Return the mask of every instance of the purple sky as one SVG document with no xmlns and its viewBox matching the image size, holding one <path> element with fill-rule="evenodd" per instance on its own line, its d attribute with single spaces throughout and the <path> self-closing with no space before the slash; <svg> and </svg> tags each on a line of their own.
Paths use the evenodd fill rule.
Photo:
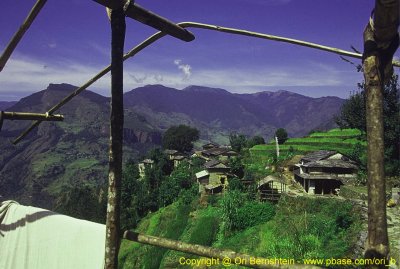
<svg viewBox="0 0 400 269">
<path fill-rule="evenodd" d="M 180 89 L 192 84 L 223 88 L 236 93 L 284 89 L 315 97 L 330 95 L 346 98 L 362 79 L 362 74 L 357 72 L 353 66 L 341 60 L 338 55 L 282 43 L 191 28 L 197 39 L 188 43 L 169 37 L 161 39 L 135 57 L 125 62 L 125 91 L 148 84 L 162 84 Z M 109 63 L 110 27 L 104 8 L 91 0 L 71 0 L 67 1 L 48 1 L 46 5 L 22 40 L 0 76 L 0 100 L 16 100 L 30 93 L 45 89 L 49 83 L 68 83 L 80 86 Z M 193 21 L 295 38 L 349 50 L 351 45 L 362 51 L 362 32 L 373 6 L 374 0 L 333 0 L 327 1 L 305 0 L 221 0 L 206 1 L 169 0 L 142 0 L 138 4 L 175 22 Z M 0 5 L 3 11 L 0 17 L 0 50 L 2 51 L 35 2 L 34 0 L 1 0 Z M 156 30 L 128 18 L 125 52 L 152 34 Z M 109 77 L 105 77 L 89 88 L 103 95 L 109 96 Z"/>
</svg>

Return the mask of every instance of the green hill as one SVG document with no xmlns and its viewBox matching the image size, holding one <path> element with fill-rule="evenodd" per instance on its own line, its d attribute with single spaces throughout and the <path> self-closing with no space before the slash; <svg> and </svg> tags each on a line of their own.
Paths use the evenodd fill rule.
<svg viewBox="0 0 400 269">
<path fill-rule="evenodd" d="M 297 197 L 285 197 L 276 205 L 259 203 L 254 201 L 245 203 L 237 208 L 238 212 L 242 212 L 245 208 L 247 213 L 243 215 L 239 213 L 239 219 L 246 219 L 248 227 L 231 231 L 224 230 L 222 198 L 211 206 L 200 206 L 195 202 L 191 206 L 176 202 L 149 215 L 140 222 L 136 231 L 146 234 L 159 236 L 182 241 L 225 249 L 229 249 L 239 252 L 262 257 L 292 258 L 299 262 L 304 258 L 310 258 L 355 257 L 362 254 L 352 252 L 362 226 L 360 222 L 360 212 L 358 207 L 345 200 Z M 180 258 L 190 259 L 199 258 L 193 255 L 123 240 L 120 251 L 120 268 L 192 268 L 191 266 L 179 264 Z M 257 219 L 258 214 L 255 210 L 261 207 L 274 207 L 275 215 L 255 224 L 250 225 L 249 219 Z M 230 268 L 244 268 L 239 266 L 233 266 Z M 221 268 L 217 265 L 210 268 Z M 340 212 L 337 208 L 341 208 Z"/>
</svg>

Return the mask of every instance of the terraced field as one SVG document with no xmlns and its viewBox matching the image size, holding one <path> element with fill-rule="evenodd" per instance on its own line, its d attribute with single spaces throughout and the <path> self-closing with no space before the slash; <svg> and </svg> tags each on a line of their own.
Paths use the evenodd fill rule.
<svg viewBox="0 0 400 269">
<path fill-rule="evenodd" d="M 307 137 L 299 138 L 289 138 L 284 144 L 279 146 L 280 151 L 283 155 L 288 152 L 299 153 L 303 153 L 320 150 L 332 150 L 347 154 L 354 149 L 355 145 L 359 144 L 364 147 L 366 147 L 366 142 L 361 131 L 357 129 L 333 129 L 327 132 L 316 132 Z M 275 143 L 276 142 L 272 141 L 268 144 L 262 145 L 257 145 L 250 149 L 252 156 L 263 156 L 273 154 L 276 152 Z"/>
</svg>

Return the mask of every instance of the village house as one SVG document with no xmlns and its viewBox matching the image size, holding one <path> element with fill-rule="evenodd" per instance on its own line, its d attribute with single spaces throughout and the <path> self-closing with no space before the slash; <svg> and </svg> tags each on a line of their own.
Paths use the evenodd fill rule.
<svg viewBox="0 0 400 269">
<path fill-rule="evenodd" d="M 344 155 L 335 151 L 318 151 L 305 155 L 300 161 L 300 162 L 293 171 L 295 181 L 301 184 L 306 192 L 310 194 L 339 194 L 340 186 L 354 180 L 357 178 L 358 167 L 354 162 Z"/>
<path fill-rule="evenodd" d="M 198 152 L 196 152 L 196 157 L 197 156 L 206 160 L 207 161 L 214 160 L 212 159 L 217 159 L 221 161 L 225 161 L 230 159 L 231 157 L 239 155 L 236 152 L 229 147 L 225 146 L 221 146 L 215 143 L 211 142 L 202 146 L 203 150 Z"/>
<path fill-rule="evenodd" d="M 151 168 L 153 167 L 154 161 L 150 159 L 144 159 L 144 160 L 138 163 L 139 174 L 140 178 L 142 178 L 146 175 L 145 174 L 146 169 Z"/>
<path fill-rule="evenodd" d="M 217 159 L 221 161 L 225 161 L 229 159 L 234 156 L 235 156 L 239 155 L 234 151 L 229 148 L 225 147 L 224 148 L 220 147 L 218 148 L 214 148 L 202 151 L 201 153 L 204 158 L 208 160 L 215 159 Z"/>
<path fill-rule="evenodd" d="M 175 150 L 165 149 L 164 152 L 169 160 L 173 162 L 174 168 L 176 168 L 179 164 L 185 160 L 189 159 L 181 153 L 179 151 Z"/>
<path fill-rule="evenodd" d="M 202 146 L 203 150 L 208 150 L 214 148 L 219 148 L 220 146 L 219 144 L 212 142 L 208 142 L 210 143 L 205 144 Z"/>
<path fill-rule="evenodd" d="M 225 164 L 221 161 L 217 160 L 213 160 L 204 164 L 205 169 L 197 173 L 196 174 L 197 181 L 199 185 L 199 192 L 201 193 L 212 194 L 219 193 L 224 191 L 228 185 L 228 179 L 230 167 Z"/>
</svg>

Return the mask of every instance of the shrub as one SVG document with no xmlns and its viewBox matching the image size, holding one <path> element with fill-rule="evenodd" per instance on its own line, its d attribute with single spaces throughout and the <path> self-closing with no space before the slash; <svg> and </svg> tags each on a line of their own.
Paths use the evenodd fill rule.
<svg viewBox="0 0 400 269">
<path fill-rule="evenodd" d="M 258 224 L 264 223 L 272 219 L 275 214 L 275 208 L 272 204 L 267 202 L 263 203 L 253 201 L 246 203 L 238 209 L 237 214 L 234 218 L 233 223 L 233 230 L 243 230 L 250 227 L 254 226 Z"/>
</svg>

